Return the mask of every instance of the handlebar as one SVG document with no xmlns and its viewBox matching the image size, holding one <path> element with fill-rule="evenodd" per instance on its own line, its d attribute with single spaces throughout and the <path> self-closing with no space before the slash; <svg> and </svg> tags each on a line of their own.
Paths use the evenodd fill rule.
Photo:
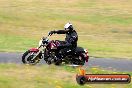
<svg viewBox="0 0 132 88">
<path fill-rule="evenodd" d="M 43 35 L 42 40 L 44 38 L 48 38 L 48 40 L 51 35 L 48 33 L 47 37 L 44 37 Z"/>
<path fill-rule="evenodd" d="M 49 40 L 49 38 L 52 34 L 51 35 L 49 31 L 47 37 L 42 36 L 44 37 L 42 38 L 48 38 Z"/>
<path fill-rule="evenodd" d="M 49 35 L 47 37 L 51 36 L 51 34 L 47 34 Z"/>
<path fill-rule="evenodd" d="M 46 38 L 50 39 L 48 38 L 52 35 L 48 34 Z"/>
</svg>

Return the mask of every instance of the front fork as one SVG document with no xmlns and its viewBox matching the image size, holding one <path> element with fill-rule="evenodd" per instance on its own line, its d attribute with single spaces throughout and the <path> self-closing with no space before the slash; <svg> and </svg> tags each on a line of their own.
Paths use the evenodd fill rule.
<svg viewBox="0 0 132 88">
<path fill-rule="evenodd" d="M 40 59 L 42 59 L 42 55 L 41 51 L 37 51 L 39 52 L 33 52 L 30 54 L 35 56 L 29 60 L 35 64 L 39 63 Z"/>
</svg>

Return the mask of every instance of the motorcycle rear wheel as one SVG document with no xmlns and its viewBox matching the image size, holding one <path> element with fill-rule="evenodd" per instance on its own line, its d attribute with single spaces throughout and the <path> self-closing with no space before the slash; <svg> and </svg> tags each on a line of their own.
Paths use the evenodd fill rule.
<svg viewBox="0 0 132 88">
<path fill-rule="evenodd" d="M 76 58 L 78 58 L 77 61 L 73 61 L 73 64 L 80 65 L 84 65 L 85 63 L 85 58 L 81 55 L 80 55 Z"/>
<path fill-rule="evenodd" d="M 62 59 L 58 60 L 56 60 L 55 63 L 56 66 L 58 66 L 62 64 Z"/>
</svg>

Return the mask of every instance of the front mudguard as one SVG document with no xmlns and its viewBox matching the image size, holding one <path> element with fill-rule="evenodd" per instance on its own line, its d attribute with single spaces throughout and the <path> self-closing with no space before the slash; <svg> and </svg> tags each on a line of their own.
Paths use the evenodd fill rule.
<svg viewBox="0 0 132 88">
<path fill-rule="evenodd" d="M 39 52 L 39 49 L 35 48 L 32 48 L 28 50 L 31 52 Z"/>
<path fill-rule="evenodd" d="M 37 53 L 36 57 L 40 57 L 38 58 L 42 59 L 42 51 L 38 50 L 40 49 L 35 48 L 32 48 L 28 50 L 33 53 Z"/>
</svg>

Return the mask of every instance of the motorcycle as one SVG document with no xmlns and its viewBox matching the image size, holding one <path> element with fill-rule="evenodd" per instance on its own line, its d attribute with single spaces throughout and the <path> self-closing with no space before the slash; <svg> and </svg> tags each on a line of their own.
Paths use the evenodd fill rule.
<svg viewBox="0 0 132 88">
<path fill-rule="evenodd" d="M 39 47 L 37 48 L 32 48 L 26 51 L 22 56 L 22 62 L 25 64 L 36 65 L 34 64 L 40 63 L 38 62 L 42 59 L 44 59 L 47 64 L 49 65 L 53 63 L 56 65 L 59 65 L 63 63 L 68 64 L 84 65 L 86 61 L 87 63 L 89 58 L 88 52 L 87 50 L 82 48 L 83 47 L 78 47 L 71 53 L 65 57 L 60 61 L 57 60 L 57 56 L 56 55 L 59 51 L 57 47 L 62 43 L 58 40 L 51 40 L 50 42 L 49 37 L 51 35 L 46 36 L 48 37 L 42 37 L 42 38 L 39 42 Z"/>
</svg>

